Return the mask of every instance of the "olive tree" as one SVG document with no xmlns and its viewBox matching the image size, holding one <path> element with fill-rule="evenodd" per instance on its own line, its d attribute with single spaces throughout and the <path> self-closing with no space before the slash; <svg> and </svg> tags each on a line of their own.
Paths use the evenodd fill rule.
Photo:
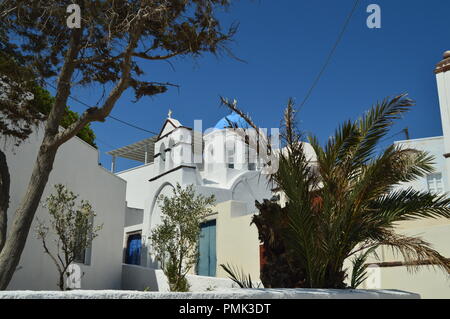
<svg viewBox="0 0 450 319">
<path fill-rule="evenodd" d="M 36 229 L 37 237 L 41 240 L 45 253 L 48 254 L 57 267 L 58 273 L 58 288 L 63 291 L 67 289 L 65 282 L 66 277 L 70 276 L 69 267 L 72 263 L 83 258 L 82 256 L 87 248 L 91 246 L 92 242 L 102 228 L 102 225 L 94 226 L 94 220 L 95 214 L 91 205 L 88 201 L 82 200 L 77 204 L 78 196 L 61 184 L 55 185 L 56 193 L 49 196 L 46 200 L 45 206 L 48 210 L 50 217 L 50 221 L 49 225 L 39 219 Z M 55 248 L 53 252 L 48 243 L 49 235 L 54 237 Z"/>
<path fill-rule="evenodd" d="M 158 199 L 162 214 L 161 219 L 161 224 L 155 227 L 151 234 L 151 241 L 153 252 L 160 263 L 162 270 L 169 280 L 170 291 L 189 291 L 189 285 L 186 278 L 187 274 L 197 262 L 199 254 L 198 249 L 198 245 L 200 233 L 200 224 L 205 218 L 213 212 L 211 207 L 215 202 L 214 194 L 208 197 L 201 195 L 196 195 L 192 185 L 183 189 L 178 183 L 173 190 L 173 196 L 167 196 L 161 195 Z"/>
</svg>

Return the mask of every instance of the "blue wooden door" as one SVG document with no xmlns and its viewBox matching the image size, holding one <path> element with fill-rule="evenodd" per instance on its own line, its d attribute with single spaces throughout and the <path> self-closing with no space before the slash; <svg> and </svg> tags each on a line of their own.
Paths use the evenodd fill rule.
<svg viewBox="0 0 450 319">
<path fill-rule="evenodd" d="M 128 241 L 126 253 L 126 264 L 129 264 L 140 265 L 141 245 L 141 234 L 133 234 L 128 237 Z"/>
<path fill-rule="evenodd" d="M 207 276 L 216 276 L 216 220 L 213 220 L 200 224 L 201 230 L 199 244 L 199 258 L 197 268 L 198 275 Z"/>
</svg>

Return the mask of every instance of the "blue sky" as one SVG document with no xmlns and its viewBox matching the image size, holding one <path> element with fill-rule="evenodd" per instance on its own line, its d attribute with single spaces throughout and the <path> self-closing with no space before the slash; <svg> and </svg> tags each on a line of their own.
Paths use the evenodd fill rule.
<svg viewBox="0 0 450 319">
<path fill-rule="evenodd" d="M 219 105 L 219 95 L 237 99 L 240 107 L 250 114 L 258 125 L 269 128 L 278 127 L 286 101 L 290 97 L 301 103 L 337 37 L 355 0 L 267 0 L 255 1 L 241 0 L 235 2 L 227 12 L 220 15 L 226 25 L 236 21 L 240 22 L 239 30 L 230 47 L 236 55 L 247 62 L 243 63 L 225 56 L 219 57 L 207 55 L 200 58 L 181 58 L 172 60 L 174 70 L 167 62 L 147 61 L 144 66 L 148 80 L 164 82 L 169 81 L 180 85 L 180 89 L 170 89 L 167 93 L 133 103 L 132 91 L 124 94 L 111 114 L 152 131 L 159 131 L 169 108 L 173 110 L 173 116 L 187 126 L 193 126 L 194 119 L 203 119 L 205 128 L 213 125 L 229 111 Z M 314 133 L 325 142 L 341 121 L 358 117 L 373 104 L 385 97 L 406 92 L 418 103 L 393 130 L 391 135 L 408 126 L 412 138 L 442 135 L 436 84 L 433 70 L 435 64 L 441 60 L 443 51 L 450 49 L 450 31 L 448 23 L 449 0 L 362 0 L 331 62 L 308 101 L 297 117 L 302 130 Z M 93 123 L 101 156 L 101 164 L 109 168 L 110 159 L 106 151 L 149 137 L 146 133 L 109 120 L 104 123 Z M 382 29 L 368 29 L 366 7 L 372 3 L 380 5 L 382 12 Z M 98 87 L 74 88 L 73 95 L 88 103 L 94 104 L 102 93 Z M 118 160 L 118 170 L 126 169 L 137 164 L 125 160 Z M 80 112 L 84 108 L 72 101 L 70 105 Z M 403 139 L 404 135 L 398 135 L 390 140 Z"/>
</svg>

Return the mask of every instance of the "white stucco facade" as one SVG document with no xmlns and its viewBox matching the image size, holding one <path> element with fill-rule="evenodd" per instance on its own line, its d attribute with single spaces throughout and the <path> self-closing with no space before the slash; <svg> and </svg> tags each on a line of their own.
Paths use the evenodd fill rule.
<svg viewBox="0 0 450 319">
<path fill-rule="evenodd" d="M 446 52 L 442 61 L 437 65 L 435 70 L 437 83 L 437 90 L 439 98 L 439 105 L 441 116 L 443 136 L 416 139 L 394 142 L 397 146 L 425 151 L 434 157 L 434 172 L 424 177 L 398 186 L 402 188 L 411 188 L 421 191 L 428 191 L 440 194 L 450 194 L 450 137 L 450 53 Z M 420 266 L 416 272 L 410 272 L 403 266 L 397 267 L 371 268 L 372 276 L 364 283 L 362 288 L 402 289 L 418 293 L 424 298 L 450 298 L 450 275 L 440 269 L 429 266 Z M 428 242 L 443 256 L 450 258 L 450 220 L 443 218 L 438 219 L 426 219 L 402 222 L 397 225 L 396 231 L 401 234 L 419 237 Z M 394 255 L 388 248 L 381 248 L 378 253 L 382 262 L 392 262 L 401 261 L 399 256 Z"/>
<path fill-rule="evenodd" d="M 401 184 L 401 187 L 406 188 L 411 187 L 417 190 L 426 191 L 432 191 L 439 188 L 441 193 L 449 192 L 450 188 L 448 186 L 448 172 L 446 168 L 446 161 L 443 155 L 445 153 L 444 136 L 439 136 L 437 137 L 421 138 L 401 141 L 397 141 L 393 144 L 405 149 L 414 149 L 426 152 L 434 158 L 433 163 L 434 172 L 426 177 L 420 178 L 410 182 Z"/>
<path fill-rule="evenodd" d="M 415 272 L 408 271 L 403 265 L 396 267 L 392 267 L 372 268 L 369 272 L 369 279 L 363 283 L 362 288 L 385 289 L 400 289 L 409 291 L 420 294 L 424 298 L 450 298 L 450 276 L 440 269 L 429 266 L 422 266 Z M 445 153 L 444 136 L 438 137 L 422 138 L 395 142 L 396 145 L 403 148 L 407 148 L 425 151 L 434 157 L 434 172 L 426 176 L 407 183 L 404 183 L 398 187 L 404 189 L 411 188 L 421 191 L 426 191 L 437 192 L 443 194 L 449 192 L 448 183 L 448 172 L 443 154 Z M 428 242 L 441 254 L 446 257 L 450 256 L 450 219 L 440 218 L 442 219 L 423 219 L 398 223 L 396 227 L 397 232 L 405 235 L 419 237 Z M 377 251 L 381 260 L 372 259 L 371 262 L 393 262 L 402 261 L 399 255 L 394 255 L 390 249 L 382 247 Z"/>
<path fill-rule="evenodd" d="M 233 131 L 218 129 L 207 130 L 205 134 L 198 132 L 194 133 L 192 129 L 184 126 L 176 119 L 168 118 L 163 125 L 159 135 L 154 143 L 154 157 L 152 162 L 141 166 L 117 173 L 119 177 L 127 181 L 127 205 L 131 208 L 142 212 L 142 224 L 126 225 L 124 237 L 124 249 L 126 249 L 128 235 L 141 231 L 142 248 L 140 254 L 140 265 L 144 267 L 157 268 L 158 266 L 153 257 L 149 239 L 152 229 L 160 223 L 161 211 L 157 198 L 162 194 L 170 196 L 177 182 L 183 187 L 193 185 L 196 193 L 207 196 L 214 195 L 216 202 L 212 215 L 206 219 L 215 221 L 217 262 L 216 276 L 225 276 L 218 264 L 229 262 L 241 267 L 254 277 L 259 278 L 259 244 L 256 226 L 250 225 L 251 217 L 255 211 L 255 200 L 261 201 L 272 197 L 271 188 L 265 176 L 261 174 L 261 162 L 256 156 L 249 161 L 251 152 L 243 137 Z M 194 143 L 201 146 L 201 152 L 195 150 Z M 240 238 L 239 243 L 232 240 Z"/>
<path fill-rule="evenodd" d="M 48 195 L 54 192 L 54 185 L 59 183 L 65 185 L 82 199 L 90 202 L 96 214 L 94 222 L 97 225 L 103 224 L 103 228 L 99 233 L 86 257 L 86 264 L 77 264 L 84 274 L 81 278 L 80 289 L 119 289 L 121 285 L 122 235 L 125 218 L 125 196 L 126 182 L 98 165 L 98 150 L 76 137 L 61 146 L 56 156 L 55 162 L 41 201 L 43 203 Z M 25 289 L 40 290 L 57 290 L 58 273 L 55 265 L 48 255 L 44 253 L 41 241 L 36 238 L 35 227 L 37 218 L 44 221 L 48 220 L 48 212 L 41 204 L 38 208 L 18 267 L 8 287 L 9 290 Z M 41 127 L 17 148 L 10 142 L 1 141 L 1 148 L 6 154 L 11 177 L 10 200 L 10 206 L 8 216 L 9 224 L 13 219 L 13 215 L 26 190 L 32 171 L 37 153 L 43 137 L 43 127 Z M 53 249 L 53 237 L 49 237 L 48 244 Z"/>
<path fill-rule="evenodd" d="M 440 109 L 442 127 L 443 135 L 443 141 L 444 153 L 440 154 L 445 157 L 445 163 L 446 171 L 450 173 L 450 157 L 446 154 L 450 154 L 450 68 L 449 70 L 450 62 L 450 56 L 449 51 L 444 53 L 444 59 L 438 63 L 435 69 Z M 447 178 L 446 184 L 446 188 L 450 190 L 450 182 Z"/>
</svg>

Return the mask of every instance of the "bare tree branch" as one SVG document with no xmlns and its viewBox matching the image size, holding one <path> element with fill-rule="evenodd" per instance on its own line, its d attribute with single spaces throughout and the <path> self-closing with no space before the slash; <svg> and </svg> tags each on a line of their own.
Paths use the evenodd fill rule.
<svg viewBox="0 0 450 319">
<path fill-rule="evenodd" d="M 164 60 L 172 58 L 176 56 L 184 54 L 190 51 L 188 50 L 181 50 L 183 51 L 175 52 L 165 55 L 160 55 L 152 56 L 147 54 L 143 52 L 134 53 L 133 56 L 148 60 Z"/>
<path fill-rule="evenodd" d="M 172 58 L 189 52 L 189 50 L 181 50 L 183 51 L 179 51 L 164 55 L 149 55 L 145 52 L 138 52 L 132 53 L 132 56 L 148 60 L 164 60 Z M 102 56 L 94 56 L 92 57 L 78 59 L 74 62 L 78 64 L 97 63 L 110 63 L 118 60 L 124 57 L 125 53 L 123 53 L 116 56 L 108 58 L 106 58 Z"/>
<path fill-rule="evenodd" d="M 60 266 L 58 262 L 58 261 L 49 250 L 46 244 L 45 237 L 41 237 L 41 239 L 45 253 L 49 255 L 50 257 L 54 262 L 60 274 L 64 272 L 63 271 Z M 59 255 L 58 256 L 59 258 Z"/>
<path fill-rule="evenodd" d="M 58 135 L 60 120 L 64 114 L 71 87 L 71 79 L 75 69 L 75 65 L 74 61 L 79 53 L 80 47 L 81 29 L 74 29 L 71 37 L 69 50 L 68 50 L 58 81 L 57 88 L 57 92 L 54 105 L 47 119 L 45 132 L 46 132 L 43 143 L 45 143 L 45 137 L 53 138 L 53 136 Z"/>
<path fill-rule="evenodd" d="M 140 37 L 141 30 L 137 23 L 136 29 L 131 35 L 126 51 L 123 53 L 124 57 L 122 64 L 122 76 L 120 80 L 113 89 L 101 108 L 94 107 L 90 108 L 84 112 L 77 122 L 74 123 L 56 136 L 54 143 L 59 146 L 77 134 L 77 132 L 87 124 L 93 121 L 104 121 L 105 119 L 110 113 L 115 104 L 123 92 L 129 87 L 130 75 L 133 52 Z"/>
</svg>

